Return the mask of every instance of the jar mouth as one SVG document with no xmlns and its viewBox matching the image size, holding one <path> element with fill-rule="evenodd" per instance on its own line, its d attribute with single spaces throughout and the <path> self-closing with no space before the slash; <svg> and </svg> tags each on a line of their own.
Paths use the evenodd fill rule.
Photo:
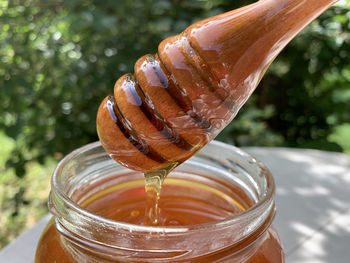
<svg viewBox="0 0 350 263">
<path fill-rule="evenodd" d="M 275 190 L 275 185 L 273 177 L 265 165 L 247 153 L 236 147 L 217 141 L 212 141 L 208 146 L 234 152 L 249 163 L 255 165 L 260 171 L 259 176 L 264 177 L 264 187 L 258 195 L 256 202 L 244 211 L 221 220 L 193 225 L 177 226 L 145 226 L 128 223 L 111 219 L 97 215 L 85 209 L 73 201 L 69 196 L 67 190 L 63 190 L 61 186 L 60 177 L 64 168 L 70 161 L 87 152 L 97 148 L 102 148 L 101 142 L 93 142 L 75 150 L 63 158 L 59 163 L 53 173 L 51 182 L 52 186 L 49 203 L 52 209 L 51 210 L 58 218 L 62 218 L 61 210 L 64 205 L 64 208 L 74 212 L 83 218 L 87 218 L 106 226 L 117 229 L 120 231 L 124 230 L 130 232 L 144 234 L 160 233 L 163 235 L 177 235 L 183 233 L 202 231 L 206 231 L 210 229 L 221 228 L 232 225 L 239 225 L 243 222 L 250 221 L 260 215 L 266 213 L 266 218 L 270 217 L 274 215 L 274 203 L 273 199 Z M 108 155 L 106 152 L 96 154 L 93 158 L 99 157 L 102 155 Z M 243 168 L 238 165 L 236 168 L 241 171 Z"/>
</svg>

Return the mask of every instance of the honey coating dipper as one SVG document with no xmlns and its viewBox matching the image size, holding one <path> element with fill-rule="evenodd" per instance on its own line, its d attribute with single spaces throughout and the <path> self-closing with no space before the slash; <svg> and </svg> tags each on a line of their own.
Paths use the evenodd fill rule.
<svg viewBox="0 0 350 263">
<path fill-rule="evenodd" d="M 182 163 L 210 141 L 232 120 L 254 90 L 268 67 L 277 55 L 294 36 L 315 18 L 337 0 L 262 0 L 256 3 L 193 24 L 182 33 L 168 38 L 161 42 L 156 55 L 145 55 L 136 62 L 133 75 L 127 74 L 118 79 L 114 87 L 114 94 L 105 98 L 99 108 L 97 116 L 97 130 L 102 145 L 112 158 L 125 166 L 138 171 L 147 172 L 166 167 L 174 163 Z"/>
</svg>

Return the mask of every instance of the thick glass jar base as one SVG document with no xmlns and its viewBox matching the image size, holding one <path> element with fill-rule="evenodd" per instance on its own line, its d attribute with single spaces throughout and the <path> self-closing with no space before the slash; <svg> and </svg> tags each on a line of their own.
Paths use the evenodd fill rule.
<svg viewBox="0 0 350 263">
<path fill-rule="evenodd" d="M 259 238 L 256 243 L 251 245 L 248 250 L 244 249 L 239 253 L 230 251 L 230 249 L 201 257 L 190 259 L 185 261 L 181 260 L 177 261 L 174 260 L 170 261 L 155 261 L 155 259 L 144 259 L 140 261 L 140 259 L 127 258 L 111 260 L 112 259 L 104 259 L 93 254 L 91 254 L 85 251 L 85 260 L 78 259 L 64 247 L 64 241 L 57 230 L 55 228 L 53 218 L 48 224 L 45 231 L 43 233 L 37 248 L 35 263 L 71 263 L 94 262 L 106 263 L 113 262 L 141 262 L 145 263 L 158 262 L 176 262 L 199 263 L 213 263 L 217 262 L 224 263 L 230 263 L 234 262 L 241 263 L 279 263 L 284 262 L 284 256 L 278 236 L 276 232 L 272 227 Z M 95 261 L 90 261 L 94 258 Z M 250 251 L 256 251 L 253 253 Z"/>
</svg>

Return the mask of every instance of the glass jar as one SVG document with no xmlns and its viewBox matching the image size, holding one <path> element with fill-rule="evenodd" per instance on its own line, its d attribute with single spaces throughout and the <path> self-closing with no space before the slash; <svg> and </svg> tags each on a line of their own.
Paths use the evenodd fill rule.
<svg viewBox="0 0 350 263">
<path fill-rule="evenodd" d="M 99 196 L 102 190 L 125 184 L 125 182 L 141 180 L 143 175 L 121 166 L 111 159 L 98 142 L 87 145 L 66 156 L 58 165 L 52 176 L 52 187 L 49 199 L 49 208 L 54 216 L 45 229 L 38 244 L 35 263 L 58 262 L 213 262 L 284 262 L 284 256 L 279 239 L 271 224 L 275 214 L 274 192 L 275 188 L 272 176 L 264 165 L 238 148 L 222 143 L 213 141 L 190 159 L 178 167 L 168 177 L 172 179 L 185 179 L 200 185 L 209 187 L 234 198 L 246 206 L 245 212 L 217 221 L 186 226 L 145 226 L 126 223 L 103 217 L 84 209 L 84 203 L 93 196 Z"/>
</svg>

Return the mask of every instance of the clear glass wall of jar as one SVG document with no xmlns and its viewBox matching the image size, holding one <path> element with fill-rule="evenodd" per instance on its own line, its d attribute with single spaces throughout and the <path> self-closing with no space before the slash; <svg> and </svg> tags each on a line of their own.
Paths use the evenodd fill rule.
<svg viewBox="0 0 350 263">
<path fill-rule="evenodd" d="M 81 205 L 93 195 L 111 186 L 142 178 L 142 174 L 132 171 L 115 163 L 105 152 L 99 143 L 93 143 L 80 148 L 68 155 L 59 163 L 52 177 L 52 187 L 49 199 L 49 207 L 54 216 L 44 231 L 37 247 L 35 263 L 60 262 L 223 262 L 272 262 L 277 263 L 284 262 L 283 251 L 277 234 L 271 225 L 275 213 L 274 194 L 275 188 L 272 176 L 263 164 L 239 149 L 222 143 L 213 141 L 189 160 L 180 166 L 169 176 L 173 178 L 181 178 L 202 184 L 206 184 L 228 195 L 233 195 L 247 205 L 247 209 L 242 213 L 219 221 L 195 225 L 155 227 L 129 224 L 105 218 L 85 210 Z"/>
</svg>

